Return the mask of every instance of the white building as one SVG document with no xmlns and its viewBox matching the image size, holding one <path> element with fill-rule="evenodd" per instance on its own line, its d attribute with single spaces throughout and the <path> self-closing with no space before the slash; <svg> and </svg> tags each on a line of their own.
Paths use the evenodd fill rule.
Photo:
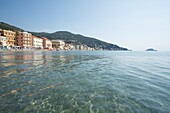
<svg viewBox="0 0 170 113">
<path fill-rule="evenodd" d="M 69 44 L 70 50 L 75 50 L 75 46 L 71 44 Z"/>
<path fill-rule="evenodd" d="M 43 39 L 35 36 L 32 36 L 32 41 L 33 45 L 32 43 L 33 47 L 33 48 L 42 49 L 43 49 Z"/>
<path fill-rule="evenodd" d="M 51 40 L 52 42 L 52 47 L 59 50 L 64 50 L 65 44 L 66 43 L 62 40 Z"/>
<path fill-rule="evenodd" d="M 6 46 L 7 44 L 6 45 L 7 38 L 4 36 L 0 36 L 0 46 Z"/>
</svg>

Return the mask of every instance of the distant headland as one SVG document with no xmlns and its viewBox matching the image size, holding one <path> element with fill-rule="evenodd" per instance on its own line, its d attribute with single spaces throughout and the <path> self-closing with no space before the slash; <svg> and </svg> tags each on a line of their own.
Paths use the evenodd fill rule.
<svg viewBox="0 0 170 113">
<path fill-rule="evenodd" d="M 145 51 L 158 51 L 156 49 L 150 48 Z"/>
<path fill-rule="evenodd" d="M 0 28 L 2 31 L 5 30 L 11 30 L 5 32 L 10 32 L 3 35 L 11 34 L 14 36 L 8 37 L 7 35 L 6 37 L 7 41 L 7 45 L 14 47 L 21 48 L 20 45 L 21 46 L 26 46 L 22 48 L 36 48 L 36 47 L 33 46 L 38 44 L 34 44 L 35 41 L 32 41 L 35 39 L 40 40 L 43 38 L 44 40 L 48 40 L 49 43 L 51 41 L 52 44 L 51 43 L 52 47 L 50 48 L 57 49 L 58 51 L 58 47 L 52 45 L 57 45 L 55 44 L 57 43 L 55 42 L 59 40 L 61 43 L 61 41 L 65 44 L 60 44 L 63 45 L 62 50 L 70 50 L 70 48 L 74 50 L 105 50 L 122 51 L 128 51 L 128 49 L 123 47 L 121 47 L 115 44 L 109 43 L 96 39 L 97 38 L 88 37 L 78 34 L 74 34 L 70 32 L 66 31 L 58 31 L 53 33 L 41 32 L 32 32 L 26 31 L 21 28 L 15 27 L 17 26 L 10 25 L 6 23 L 2 22 L 0 22 Z M 25 32 L 30 35 L 30 39 L 32 43 L 29 43 L 29 47 L 24 45 L 25 44 L 16 44 L 22 42 L 23 43 L 21 39 L 20 41 L 20 36 L 19 34 L 24 34 Z M 12 42 L 9 42 L 11 41 L 7 39 L 11 39 L 11 37 L 12 37 Z M 44 47 L 42 46 L 37 48 L 43 48 L 44 50 Z M 41 43 L 37 45 L 44 45 Z M 22 36 L 24 36 L 25 35 L 20 35 Z M 3 32 L 1 33 L 3 34 Z M 44 44 L 46 44 L 45 42 Z M 61 49 L 60 47 L 59 49 Z M 10 45 L 11 44 L 13 45 Z"/>
</svg>

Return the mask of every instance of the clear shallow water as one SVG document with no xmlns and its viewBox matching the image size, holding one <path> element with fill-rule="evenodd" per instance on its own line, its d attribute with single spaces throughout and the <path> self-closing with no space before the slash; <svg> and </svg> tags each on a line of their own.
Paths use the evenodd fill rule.
<svg viewBox="0 0 170 113">
<path fill-rule="evenodd" d="M 65 51 L 58 52 L 0 52 L 0 112 L 5 113 L 17 113 L 15 112 L 22 113 L 28 112 L 37 113 L 77 113 L 125 113 L 166 113 L 170 112 L 170 52 L 123 52 L 101 51 Z"/>
</svg>

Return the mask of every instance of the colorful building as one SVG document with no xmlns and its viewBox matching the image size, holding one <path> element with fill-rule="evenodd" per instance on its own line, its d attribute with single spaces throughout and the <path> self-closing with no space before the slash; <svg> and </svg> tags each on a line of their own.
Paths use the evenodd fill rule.
<svg viewBox="0 0 170 113">
<path fill-rule="evenodd" d="M 16 44 L 18 46 L 25 48 L 25 49 L 32 48 L 32 34 L 31 34 L 27 32 L 22 32 L 18 31 L 16 37 L 15 45 Z"/>
<path fill-rule="evenodd" d="M 32 38 L 32 42 L 33 48 L 39 49 L 43 49 L 43 39 L 39 37 L 33 35 Z"/>
<path fill-rule="evenodd" d="M 42 36 L 43 42 L 43 48 L 46 49 L 52 49 L 52 44 L 51 40 L 47 39 L 49 38 L 43 37 Z"/>
<path fill-rule="evenodd" d="M 8 30 L 1 30 L 1 33 L 5 36 L 7 41 L 6 42 L 7 46 L 14 46 L 16 36 L 16 32 L 15 32 Z"/>
</svg>

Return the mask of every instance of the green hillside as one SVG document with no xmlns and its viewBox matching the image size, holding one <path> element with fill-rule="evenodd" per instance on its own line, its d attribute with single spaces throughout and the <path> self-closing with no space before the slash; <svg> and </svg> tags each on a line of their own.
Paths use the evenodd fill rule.
<svg viewBox="0 0 170 113">
<path fill-rule="evenodd" d="M 0 22 L 0 28 L 2 29 L 16 31 L 25 31 L 23 29 L 16 27 L 12 25 L 6 24 L 8 23 Z"/>
<path fill-rule="evenodd" d="M 82 44 L 86 45 L 90 47 L 97 48 L 95 49 L 101 48 L 105 50 L 128 50 L 128 49 L 120 47 L 116 45 L 112 44 L 102 41 L 99 40 L 94 38 L 88 37 L 83 36 L 78 34 L 74 34 L 66 31 L 58 31 L 54 33 L 48 33 L 42 32 L 38 33 L 34 32 L 31 33 L 37 36 L 46 37 L 52 40 L 60 39 L 65 41 L 66 42 L 74 44 Z"/>
<path fill-rule="evenodd" d="M 113 50 L 128 50 L 127 48 L 123 48 L 118 46 L 118 45 L 113 44 L 98 40 L 98 39 L 93 38 L 89 37 L 85 37 L 85 36 L 79 34 L 75 34 L 65 31 L 58 31 L 53 33 L 39 32 L 29 32 L 36 36 L 46 37 L 50 39 L 51 40 L 56 40 L 58 39 L 63 40 L 68 43 L 70 43 L 76 45 L 83 44 L 96 49 Z M 24 31 L 24 30 L 15 26 L 7 24 L 8 23 L 0 22 L 0 28 L 3 29 L 15 31 Z"/>
</svg>

